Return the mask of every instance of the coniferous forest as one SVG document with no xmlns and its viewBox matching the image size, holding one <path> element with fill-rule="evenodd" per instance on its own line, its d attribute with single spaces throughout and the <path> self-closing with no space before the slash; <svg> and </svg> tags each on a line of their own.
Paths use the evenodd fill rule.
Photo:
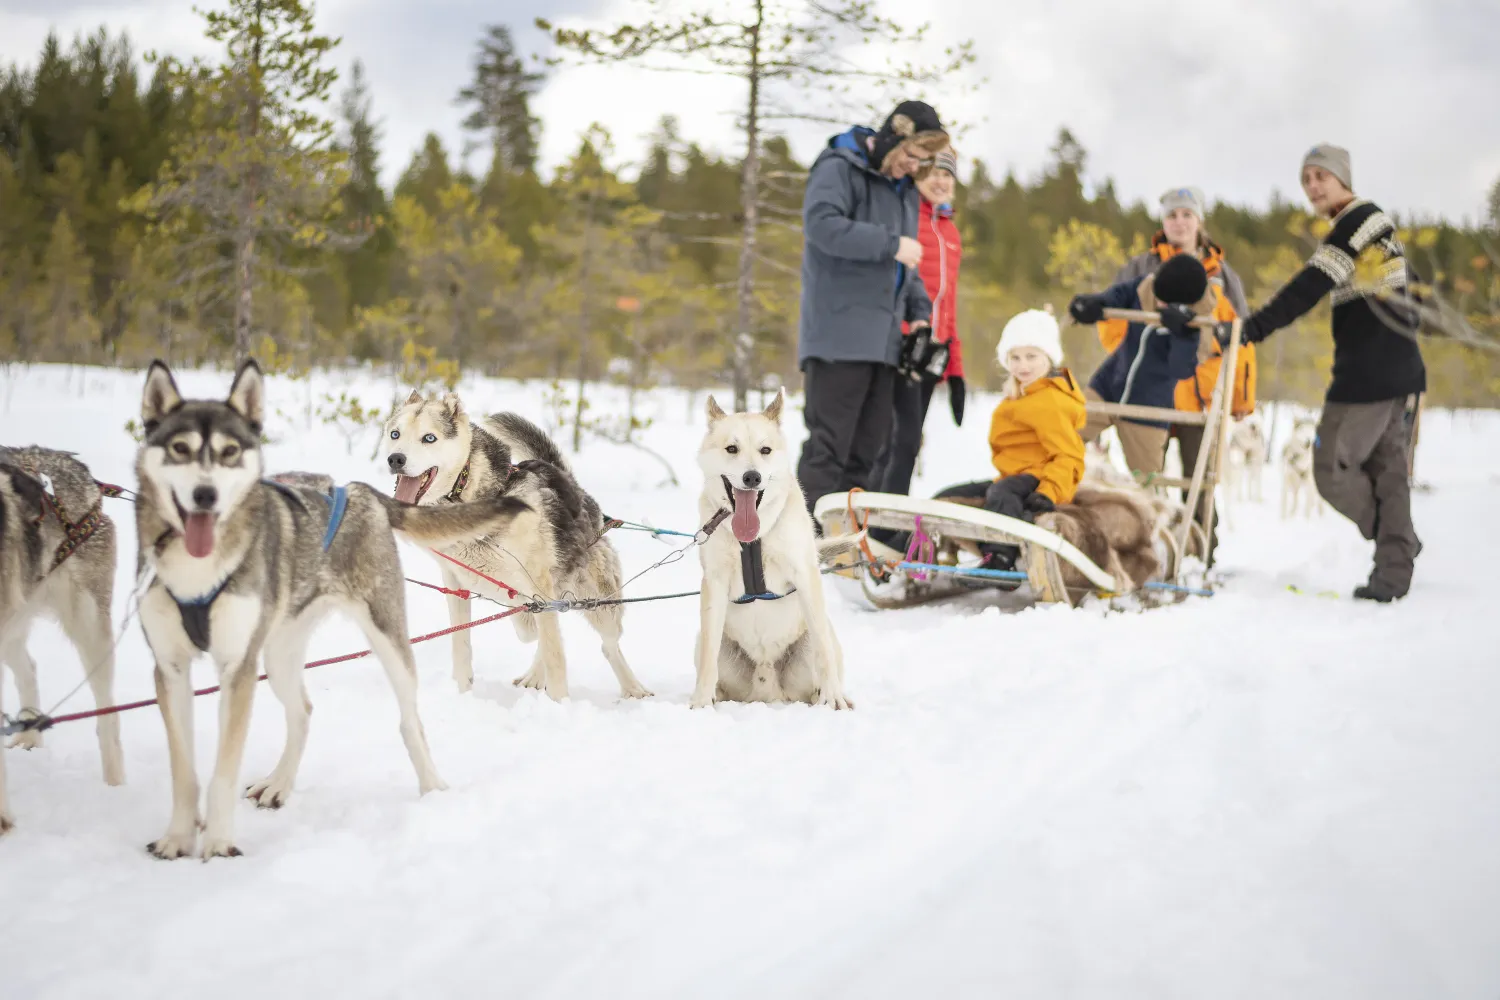
<svg viewBox="0 0 1500 1000">
<path fill-rule="evenodd" d="M 158 356 L 180 365 L 227 363 L 250 354 L 274 371 L 370 362 L 414 384 L 452 382 L 464 371 L 585 382 L 608 378 L 634 386 L 736 384 L 742 390 L 795 379 L 801 193 L 805 172 L 768 113 L 743 131 L 751 150 L 705 148 L 663 116 L 643 160 L 626 169 L 608 131 L 597 124 L 578 136 L 572 156 L 551 172 L 537 166 L 539 122 L 530 108 L 550 66 L 522 57 L 507 26 L 493 26 L 474 42 L 472 81 L 458 94 L 467 133 L 489 154 L 483 174 L 470 174 L 434 134 L 417 151 L 387 148 L 358 55 L 319 33 L 310 5 L 299 0 L 231 0 L 203 17 L 221 58 L 184 64 L 163 53 L 148 59 L 107 30 L 69 40 L 52 37 L 29 64 L 6 67 L 0 77 L 0 359 L 139 366 Z M 966 158 L 956 208 L 966 247 L 958 309 L 966 356 L 988 358 L 1005 320 L 1018 311 L 1106 284 L 1126 255 L 1142 249 L 1156 227 L 1147 205 L 1122 203 L 1110 182 L 1091 175 L 1086 150 L 1060 124 L 1049 164 L 1036 176 L 1014 176 Z M 1500 394 L 1500 187 L 1498 181 L 1485 225 L 1470 230 L 1431 220 L 1403 220 L 1405 241 L 1418 273 L 1453 321 L 1425 331 L 1432 406 L 1496 406 Z M 1274 201 L 1258 208 L 1216 204 L 1206 225 L 1259 304 L 1300 267 L 1320 231 L 1303 204 Z M 1262 350 L 1261 396 L 1312 403 L 1321 397 L 1332 352 L 1325 306 Z M 1102 357 L 1092 330 L 1067 330 L 1072 367 L 1088 373 Z M 621 58 L 585 36 L 556 30 L 555 45 L 594 59 Z M 405 160 L 392 190 L 379 181 L 387 159 Z M 976 362 L 970 381 L 994 386 L 998 373 Z M 815 70 L 819 46 L 808 43 L 795 55 Z"/>
</svg>

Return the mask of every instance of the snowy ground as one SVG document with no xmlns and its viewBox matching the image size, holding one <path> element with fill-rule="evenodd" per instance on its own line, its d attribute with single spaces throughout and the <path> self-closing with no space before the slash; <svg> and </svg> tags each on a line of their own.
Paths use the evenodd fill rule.
<svg viewBox="0 0 1500 1000">
<path fill-rule="evenodd" d="M 7 753 L 18 829 L 0 844 L 0 996 L 6 997 L 721 997 L 1494 998 L 1500 991 L 1500 735 L 1491 570 L 1500 560 L 1492 497 L 1500 486 L 1500 418 L 1432 413 L 1424 421 L 1415 516 L 1426 547 L 1411 597 L 1389 608 L 1291 594 L 1286 587 L 1347 592 L 1367 575 L 1369 548 L 1338 515 L 1288 524 L 1275 517 L 1275 474 L 1266 477 L 1266 504 L 1232 506 L 1221 552 L 1233 578 L 1217 596 L 1141 615 L 1045 608 L 1007 616 L 979 605 L 871 614 L 834 602 L 856 712 L 730 705 L 689 713 L 695 601 L 640 605 L 627 614 L 626 653 L 656 699 L 625 704 L 583 623 L 565 620 L 573 700 L 562 705 L 510 686 L 531 658 L 504 623 L 476 634 L 476 688 L 461 697 L 451 684 L 446 641 L 417 646 L 425 726 L 449 791 L 419 800 L 384 678 L 368 659 L 311 672 L 314 727 L 295 796 L 279 814 L 239 808 L 237 861 L 162 863 L 141 849 L 164 829 L 170 804 L 163 728 L 154 708 L 123 716 L 129 784 L 106 788 L 87 723 L 53 729 L 43 750 Z M 75 449 L 102 479 L 132 485 L 133 444 L 122 427 L 138 406 L 140 375 L 41 367 L 0 378 L 0 441 Z M 648 400 L 650 444 L 674 463 L 684 486 L 661 488 L 661 466 L 641 452 L 595 441 L 576 460 L 583 482 L 614 515 L 692 528 L 701 399 L 663 392 Z M 349 447 L 336 428 L 304 424 L 305 387 L 274 380 L 271 469 L 310 468 L 384 485 L 366 432 Z M 937 399 L 917 491 L 987 474 L 986 400 L 972 402 L 969 426 L 956 431 Z M 76 656 L 49 624 L 32 637 L 47 707 L 81 677 Z M 488 381 L 460 387 L 472 407 L 546 417 L 541 388 Z M 281 711 L 262 690 L 246 756 L 246 781 L 269 769 L 281 747 Z M 151 661 L 135 625 L 120 647 L 117 697 L 151 697 Z M 129 505 L 109 501 L 124 535 L 115 616 L 123 616 L 135 549 Z M 634 595 L 695 588 L 694 558 L 640 580 Z M 411 588 L 408 611 L 414 634 L 447 624 L 441 597 Z M 632 572 L 669 551 L 648 536 L 611 535 Z M 315 657 L 364 647 L 342 622 L 316 635 Z M 215 711 L 204 703 L 196 715 L 200 773 L 212 762 Z M 355 376 L 338 383 L 383 408 L 391 385 Z M 188 393 L 223 394 L 228 377 L 206 372 L 181 379 Z M 429 558 L 406 550 L 409 575 L 437 579 Z"/>
</svg>

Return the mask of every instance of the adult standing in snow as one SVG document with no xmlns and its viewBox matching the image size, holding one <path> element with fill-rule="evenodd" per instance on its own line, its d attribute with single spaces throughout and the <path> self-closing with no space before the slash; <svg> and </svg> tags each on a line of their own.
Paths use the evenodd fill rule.
<svg viewBox="0 0 1500 1000">
<path fill-rule="evenodd" d="M 1420 545 L 1411 518 L 1407 450 L 1409 434 L 1406 416 L 1411 400 L 1427 389 L 1415 314 L 1399 301 L 1410 293 L 1410 273 L 1394 222 L 1377 205 L 1353 194 L 1350 154 L 1341 147 L 1321 143 L 1305 155 L 1301 171 L 1302 188 L 1314 210 L 1331 221 L 1331 229 L 1301 271 L 1242 324 L 1244 342 L 1255 344 L 1309 312 L 1325 295 L 1331 295 L 1334 360 L 1314 449 L 1314 477 L 1319 493 L 1329 504 L 1356 524 L 1364 538 L 1375 541 L 1374 567 L 1366 584 L 1355 589 L 1354 597 L 1385 603 L 1407 595 Z M 1372 277 L 1364 287 L 1355 284 L 1357 268 L 1367 262 Z"/>
<path fill-rule="evenodd" d="M 933 307 L 917 271 L 923 256 L 918 234 L 920 198 L 914 185 L 926 162 L 948 146 L 948 138 L 934 109 L 920 101 L 900 103 L 878 131 L 859 126 L 831 138 L 811 168 L 804 196 L 804 248 L 798 358 L 804 375 L 806 438 L 796 472 L 810 509 L 821 495 L 867 486 L 871 470 L 890 433 L 903 321 L 913 328 L 928 327 Z"/>
<path fill-rule="evenodd" d="M 922 249 L 920 276 L 932 305 L 931 341 L 946 346 L 947 362 L 941 374 L 934 374 L 911 362 L 895 384 L 892 434 L 871 478 L 873 488 L 886 493 L 907 494 L 922 441 L 923 426 L 933 393 L 938 383 L 947 383 L 950 408 L 955 424 L 962 426 L 966 390 L 957 324 L 957 293 L 963 241 L 953 220 L 952 202 L 957 178 L 957 157 L 951 148 L 937 154 L 932 170 L 915 183 L 921 198 L 919 239 Z M 909 330 L 903 344 L 902 360 L 916 361 L 918 352 L 908 348 L 922 340 Z"/>
<path fill-rule="evenodd" d="M 1115 282 L 1136 281 L 1156 272 L 1164 262 L 1181 253 L 1194 254 L 1203 265 L 1217 301 L 1215 316 L 1223 322 L 1250 314 L 1241 279 L 1226 260 L 1222 248 L 1211 239 L 1205 227 L 1206 199 L 1199 187 L 1182 187 L 1169 190 L 1160 197 L 1162 226 L 1154 235 L 1149 249 L 1128 261 L 1116 276 Z M 1192 376 L 1177 383 L 1172 404 L 1178 410 L 1206 412 L 1222 365 L 1222 346 L 1206 331 L 1200 337 L 1198 367 Z M 1231 405 L 1231 417 L 1240 420 L 1254 411 L 1257 370 L 1254 347 L 1247 347 L 1238 353 Z M 1202 425 L 1175 425 L 1168 432 L 1177 438 L 1185 475 L 1192 475 L 1206 430 Z M 1098 324 L 1099 339 L 1106 350 L 1113 352 L 1126 335 L 1127 323 L 1122 320 L 1104 320 Z M 1210 559 L 1216 542 L 1213 526 L 1204 525 L 1210 536 Z"/>
</svg>

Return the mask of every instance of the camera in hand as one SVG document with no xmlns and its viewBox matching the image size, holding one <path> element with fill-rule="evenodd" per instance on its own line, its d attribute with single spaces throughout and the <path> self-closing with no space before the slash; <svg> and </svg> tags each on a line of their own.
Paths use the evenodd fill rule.
<svg viewBox="0 0 1500 1000">
<path fill-rule="evenodd" d="M 922 326 L 913 330 L 903 338 L 901 355 L 898 366 L 902 374 L 913 381 L 920 381 L 925 379 L 940 380 L 947 370 L 950 352 L 948 344 L 937 341 L 930 326 Z"/>
</svg>

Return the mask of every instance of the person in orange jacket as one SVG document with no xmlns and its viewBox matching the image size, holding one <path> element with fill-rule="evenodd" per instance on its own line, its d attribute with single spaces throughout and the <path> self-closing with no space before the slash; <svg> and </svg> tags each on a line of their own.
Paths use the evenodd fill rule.
<svg viewBox="0 0 1500 1000">
<path fill-rule="evenodd" d="M 1011 375 L 991 419 L 989 438 L 991 459 L 999 478 L 957 485 L 939 492 L 937 499 L 982 499 L 984 510 L 1028 521 L 1072 500 L 1083 475 L 1085 450 L 1080 432 L 1086 422 L 1085 399 L 1080 386 L 1064 366 L 1058 322 L 1049 312 L 1031 309 L 1012 318 L 1003 330 L 996 357 Z M 1020 551 L 1015 544 L 982 543 L 983 568 L 1013 570 Z"/>
<path fill-rule="evenodd" d="M 1218 301 L 1212 315 L 1222 323 L 1250 314 L 1242 282 L 1204 228 L 1206 202 L 1202 191 L 1193 186 L 1169 190 L 1161 196 L 1162 227 L 1153 238 L 1150 249 L 1125 263 L 1114 282 L 1135 281 L 1155 272 L 1168 258 L 1191 250 L 1203 265 Z M 1210 333 L 1203 332 L 1200 338 L 1198 367 L 1193 377 L 1180 381 L 1174 392 L 1174 407 L 1201 413 L 1207 409 L 1221 368 L 1222 349 Z M 1253 348 L 1240 348 L 1231 413 L 1238 421 L 1254 411 L 1257 362 Z M 1171 434 L 1177 438 L 1185 475 L 1191 475 L 1201 448 L 1204 427 L 1200 425 L 1173 426 Z M 1124 337 L 1128 324 L 1122 320 L 1105 320 L 1098 324 L 1100 342 L 1111 353 Z"/>
</svg>

